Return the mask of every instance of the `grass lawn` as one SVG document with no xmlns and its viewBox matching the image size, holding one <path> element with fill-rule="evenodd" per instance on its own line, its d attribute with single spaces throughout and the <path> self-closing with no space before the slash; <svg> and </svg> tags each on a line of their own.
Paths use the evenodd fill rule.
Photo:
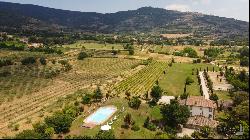
<svg viewBox="0 0 250 140">
<path fill-rule="evenodd" d="M 147 105 L 149 104 L 142 103 L 139 109 L 137 110 L 132 109 L 128 107 L 128 104 L 126 99 L 121 99 L 116 97 L 116 98 L 111 99 L 102 106 L 109 105 L 114 105 L 119 108 L 117 109 L 119 110 L 124 106 L 126 111 L 122 113 L 117 120 L 113 123 L 112 128 L 115 133 L 116 138 L 124 139 L 125 138 L 130 139 L 134 138 L 135 139 L 151 139 L 155 138 L 155 134 L 161 130 L 153 131 L 151 131 L 143 127 L 144 122 L 147 117 L 148 116 L 149 116 L 154 119 L 160 119 L 161 117 L 159 106 L 158 106 L 151 108 Z M 89 129 L 80 127 L 84 119 L 81 115 L 80 117 L 74 121 L 70 130 L 70 135 L 82 135 L 95 136 L 100 129 L 100 126 L 97 126 L 92 129 Z M 132 114 L 132 118 L 135 122 L 140 128 L 140 130 L 138 131 L 134 131 L 130 129 L 125 129 L 120 126 L 124 123 L 123 120 L 124 116 L 128 113 Z M 162 134 L 163 138 L 168 138 L 167 135 L 163 135 Z M 116 112 L 115 116 L 118 113 Z"/>
<path fill-rule="evenodd" d="M 159 80 L 159 84 L 162 89 L 166 92 L 167 92 L 167 95 L 177 96 L 182 94 L 184 90 L 185 83 L 185 79 L 189 76 L 194 80 L 194 84 L 193 82 L 192 84 L 187 86 L 187 93 L 191 94 L 189 95 L 200 96 L 200 86 L 199 86 L 197 77 L 196 72 L 196 68 L 203 70 L 207 68 L 207 66 L 209 67 L 209 71 L 212 71 L 213 65 L 207 64 L 196 64 L 178 63 L 174 63 L 173 66 L 168 68 L 165 75 Z M 193 67 L 195 69 L 194 71 L 194 75 L 192 75 L 192 71 Z M 218 70 L 217 66 L 214 70 Z"/>
<path fill-rule="evenodd" d="M 78 41 L 77 43 L 68 45 L 64 45 L 64 47 L 69 48 L 82 48 L 83 46 L 87 49 L 91 49 L 104 50 L 112 50 L 112 48 L 113 46 L 115 50 L 119 50 L 118 49 L 122 50 L 123 48 L 122 44 L 106 44 L 106 47 L 105 44 L 93 43 L 86 43 L 82 41 Z"/>
<path fill-rule="evenodd" d="M 231 98 L 228 91 L 216 91 L 213 93 L 216 93 L 219 98 L 219 100 L 230 100 Z"/>
</svg>

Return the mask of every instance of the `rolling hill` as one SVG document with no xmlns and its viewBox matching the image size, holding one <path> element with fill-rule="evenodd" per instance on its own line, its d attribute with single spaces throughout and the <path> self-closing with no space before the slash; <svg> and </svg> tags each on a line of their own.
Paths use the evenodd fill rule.
<svg viewBox="0 0 250 140">
<path fill-rule="evenodd" d="M 230 18 L 221 17 L 189 12 L 182 12 L 167 10 L 159 8 L 145 7 L 135 10 L 123 11 L 115 13 L 110 13 L 104 14 L 92 12 L 83 12 L 71 11 L 56 9 L 33 5 L 2 2 L 0 2 L 0 30 L 7 31 L 17 32 L 21 30 L 40 30 L 58 32 L 62 30 L 67 31 L 95 32 L 102 33 L 135 33 L 137 32 L 163 34 L 161 33 L 191 33 L 197 36 L 229 37 L 239 36 L 244 37 L 248 37 L 249 33 L 249 23 L 244 21 L 237 20 Z"/>
</svg>

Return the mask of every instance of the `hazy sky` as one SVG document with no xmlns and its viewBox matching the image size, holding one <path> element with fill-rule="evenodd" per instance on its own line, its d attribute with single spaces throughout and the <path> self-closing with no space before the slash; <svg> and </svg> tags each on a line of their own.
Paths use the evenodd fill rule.
<svg viewBox="0 0 250 140">
<path fill-rule="evenodd" d="M 141 7 L 148 6 L 163 8 L 172 10 L 187 11 L 191 11 L 200 12 L 205 14 L 209 14 L 226 17 L 234 18 L 246 21 L 249 21 L 249 0 L 0 0 L 1 1 L 29 4 L 34 4 L 49 7 L 68 10 L 79 11 L 107 13 L 129 10 L 133 10 Z"/>
</svg>

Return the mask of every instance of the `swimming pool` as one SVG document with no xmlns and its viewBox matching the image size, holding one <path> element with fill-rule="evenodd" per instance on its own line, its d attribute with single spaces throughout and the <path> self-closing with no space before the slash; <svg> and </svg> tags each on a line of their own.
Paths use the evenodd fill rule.
<svg viewBox="0 0 250 140">
<path fill-rule="evenodd" d="M 102 107 L 100 108 L 92 114 L 85 119 L 84 122 L 87 123 L 95 124 L 96 125 L 100 125 L 109 119 L 117 110 L 118 109 L 114 106 L 105 106 L 107 107 Z"/>
</svg>

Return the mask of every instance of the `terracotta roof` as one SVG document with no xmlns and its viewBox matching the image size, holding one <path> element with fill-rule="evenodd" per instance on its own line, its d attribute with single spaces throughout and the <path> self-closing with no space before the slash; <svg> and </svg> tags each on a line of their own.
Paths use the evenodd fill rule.
<svg viewBox="0 0 250 140">
<path fill-rule="evenodd" d="M 190 97 L 186 98 L 188 99 L 181 100 L 178 102 L 182 105 L 192 106 L 205 107 L 215 108 L 217 107 L 214 101 L 206 99 L 202 96 L 192 96 Z"/>
<path fill-rule="evenodd" d="M 195 116 L 193 117 L 189 117 L 188 119 L 188 123 L 187 121 L 186 125 L 189 125 L 202 126 L 200 127 L 204 126 L 208 126 L 214 128 L 219 124 L 219 122 L 212 119 L 207 118 L 202 116 Z"/>
</svg>

